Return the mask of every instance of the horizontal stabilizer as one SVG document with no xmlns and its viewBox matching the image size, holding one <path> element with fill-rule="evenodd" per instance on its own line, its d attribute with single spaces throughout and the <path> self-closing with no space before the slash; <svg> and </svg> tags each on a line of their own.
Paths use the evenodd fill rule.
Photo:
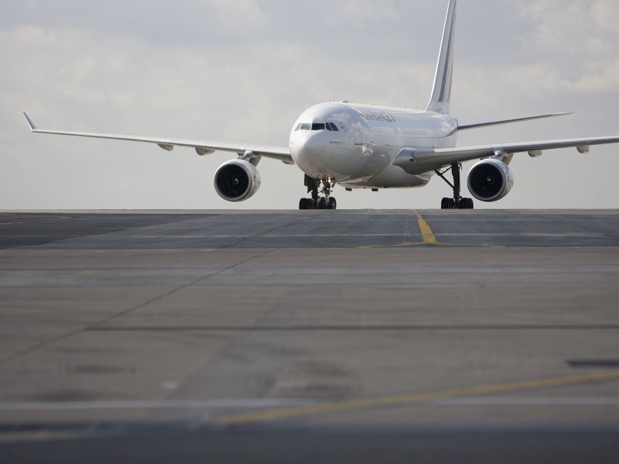
<svg viewBox="0 0 619 464">
<path fill-rule="evenodd" d="M 457 128 L 460 130 L 464 130 L 485 127 L 506 124 L 522 122 L 541 119 L 550 118 L 569 115 L 574 114 L 570 112 L 565 112 L 561 113 L 555 113 L 543 115 L 503 120 L 486 122 L 473 124 L 461 125 Z"/>
</svg>

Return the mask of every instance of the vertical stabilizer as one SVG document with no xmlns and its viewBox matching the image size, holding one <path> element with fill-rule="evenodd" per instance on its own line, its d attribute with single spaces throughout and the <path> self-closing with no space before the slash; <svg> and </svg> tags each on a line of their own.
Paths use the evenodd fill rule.
<svg viewBox="0 0 619 464">
<path fill-rule="evenodd" d="M 435 80 L 431 98 L 427 110 L 446 114 L 450 112 L 450 107 L 452 84 L 455 31 L 456 12 L 457 6 L 457 0 L 450 0 L 447 13 L 440 52 L 437 66 Z"/>
</svg>

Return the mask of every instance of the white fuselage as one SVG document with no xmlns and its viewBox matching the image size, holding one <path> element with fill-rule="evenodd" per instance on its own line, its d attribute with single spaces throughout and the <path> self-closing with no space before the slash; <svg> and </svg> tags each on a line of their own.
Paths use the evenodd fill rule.
<svg viewBox="0 0 619 464">
<path fill-rule="evenodd" d="M 345 103 L 323 103 L 307 109 L 295 122 L 290 135 L 290 151 L 295 164 L 309 176 L 315 179 L 330 180 L 346 187 L 359 188 L 387 188 L 423 186 L 429 182 L 432 172 L 415 175 L 409 174 L 397 166 L 392 165 L 393 161 L 404 148 L 426 149 L 455 147 L 458 133 L 458 122 L 453 116 L 432 112 Z"/>
</svg>

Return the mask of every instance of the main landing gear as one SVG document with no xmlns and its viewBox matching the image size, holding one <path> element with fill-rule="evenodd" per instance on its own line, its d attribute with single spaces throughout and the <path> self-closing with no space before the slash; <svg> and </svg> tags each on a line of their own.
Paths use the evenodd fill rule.
<svg viewBox="0 0 619 464">
<path fill-rule="evenodd" d="M 331 190 L 333 185 L 330 179 L 326 180 L 322 180 L 314 179 L 306 175 L 304 183 L 308 189 L 308 193 L 311 192 L 312 196 L 311 198 L 302 198 L 300 201 L 299 206 L 299 210 L 319 209 L 328 209 L 335 210 L 337 207 L 337 203 L 335 198 L 331 197 Z M 324 196 L 319 195 L 319 190 Z"/>
<path fill-rule="evenodd" d="M 453 191 L 453 198 L 443 198 L 441 204 L 441 209 L 474 209 L 474 201 L 470 198 L 463 198 L 461 195 L 461 175 L 460 177 L 461 164 L 457 163 L 451 165 L 451 167 L 444 170 L 445 171 L 435 170 L 436 174 L 443 179 L 446 183 L 452 187 Z M 453 183 L 448 180 L 445 175 L 450 169 L 451 171 L 453 179 Z"/>
</svg>

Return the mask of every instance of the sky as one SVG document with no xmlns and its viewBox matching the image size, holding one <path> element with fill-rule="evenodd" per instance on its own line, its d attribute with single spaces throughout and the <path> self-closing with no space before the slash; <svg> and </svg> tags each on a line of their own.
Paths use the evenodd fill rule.
<svg viewBox="0 0 619 464">
<path fill-rule="evenodd" d="M 448 0 L 173 0 L 0 0 L 0 210 L 56 209 L 295 209 L 306 191 L 300 169 L 264 158 L 259 165 L 263 185 L 256 195 L 242 204 L 220 200 L 213 187 L 213 173 L 232 155 L 221 153 L 199 158 L 192 149 L 177 148 L 169 154 L 155 145 L 31 134 L 21 113 L 26 110 L 39 128 L 224 141 L 286 146 L 292 124 L 305 109 L 319 102 L 339 100 L 380 105 L 425 109 L 429 98 Z M 462 124 L 563 111 L 576 112 L 568 117 L 461 132 L 458 146 L 619 134 L 619 5 L 616 0 L 459 0 L 452 112 Z M 548 151 L 539 159 L 517 154 L 511 165 L 516 182 L 510 195 L 496 203 L 475 202 L 477 208 L 619 208 L 619 144 L 593 148 L 587 156 L 571 150 Z M 451 195 L 450 188 L 436 176 L 427 187 L 419 189 L 347 192 L 337 186 L 334 193 L 340 209 L 379 208 L 438 208 L 442 197 Z M 465 174 L 473 164 L 465 163 Z"/>
</svg>

